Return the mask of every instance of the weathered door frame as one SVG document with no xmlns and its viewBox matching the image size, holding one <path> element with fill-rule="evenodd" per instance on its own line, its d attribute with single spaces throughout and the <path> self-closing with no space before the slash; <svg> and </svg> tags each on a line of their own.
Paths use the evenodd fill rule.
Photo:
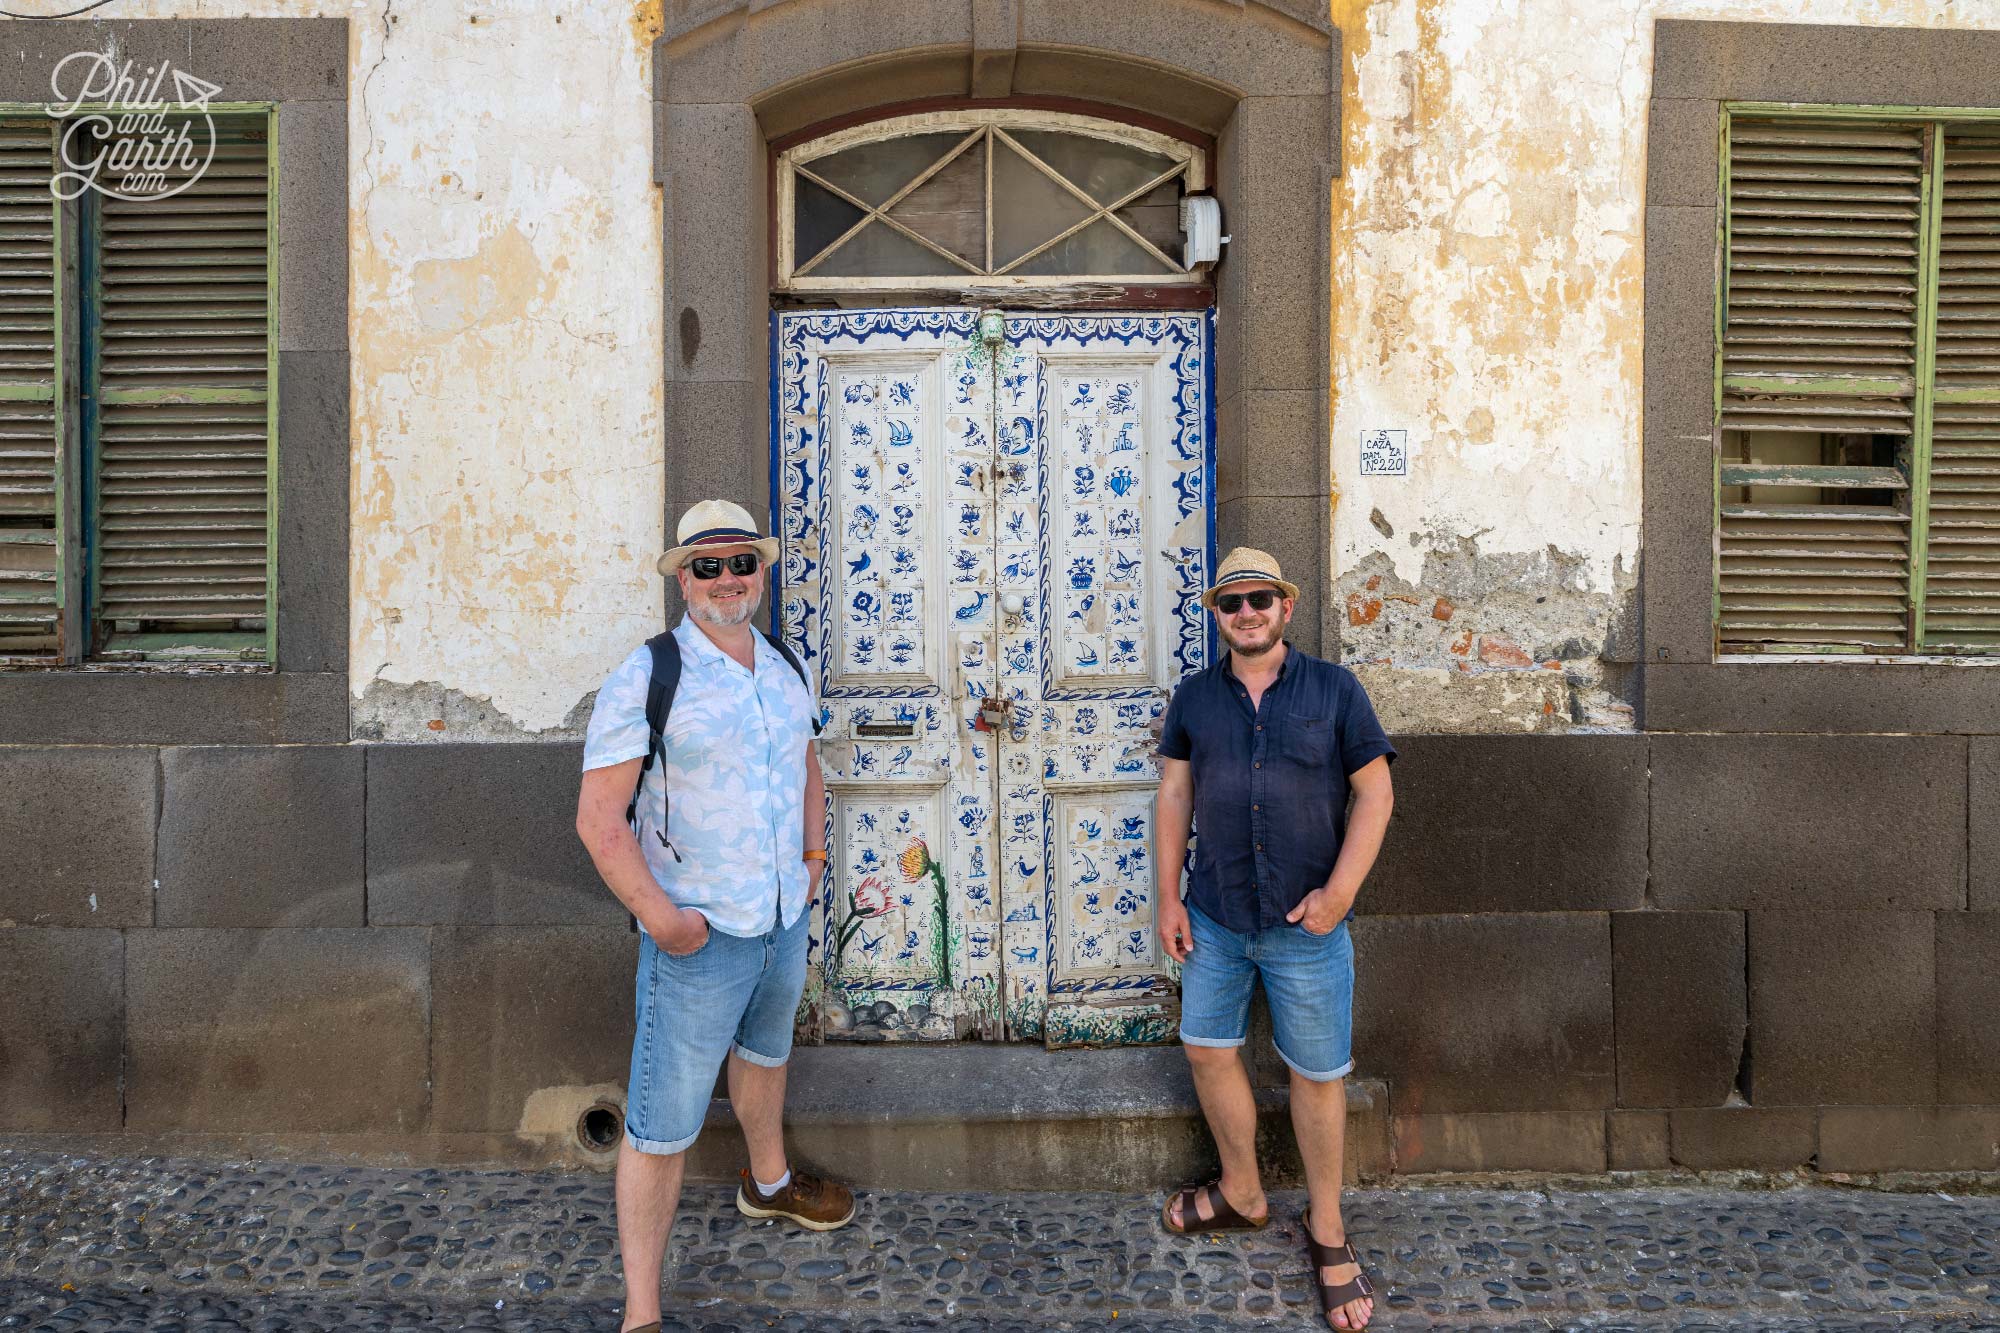
<svg viewBox="0 0 2000 1333">
<path fill-rule="evenodd" d="M 839 0 L 795 0 L 779 6 L 724 0 L 670 9 L 665 32 L 655 44 L 655 175 L 664 188 L 666 521 L 699 498 L 720 495 L 761 510 L 769 493 L 770 143 L 816 124 L 919 102 L 1090 97 L 1135 113 L 1185 124 L 1215 140 L 1214 186 L 1233 240 L 1216 272 L 1217 541 L 1224 548 L 1254 533 L 1309 588 L 1293 624 L 1300 642 L 1339 655 L 1332 607 L 1328 371 L 1330 191 L 1338 170 L 1341 41 L 1323 6 L 1310 0 L 1249 0 L 1233 8 L 1186 0 L 1137 0 L 1116 6 L 1077 6 L 1061 0 L 975 0 L 967 6 Z"/>
</svg>

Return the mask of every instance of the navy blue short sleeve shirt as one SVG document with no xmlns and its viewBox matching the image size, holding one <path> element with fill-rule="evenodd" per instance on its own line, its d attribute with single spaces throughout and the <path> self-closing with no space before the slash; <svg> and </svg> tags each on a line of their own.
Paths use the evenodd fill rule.
<svg viewBox="0 0 2000 1333">
<path fill-rule="evenodd" d="M 1220 925 L 1245 933 L 1283 926 L 1287 914 L 1330 877 L 1344 835 L 1350 775 L 1378 757 L 1396 757 L 1362 686 L 1350 671 L 1289 646 L 1279 675 L 1253 712 L 1247 690 L 1232 673 L 1229 656 L 1180 682 L 1168 707 L 1158 752 L 1163 758 L 1189 761 L 1193 780 L 1195 837 L 1187 902 Z"/>
</svg>

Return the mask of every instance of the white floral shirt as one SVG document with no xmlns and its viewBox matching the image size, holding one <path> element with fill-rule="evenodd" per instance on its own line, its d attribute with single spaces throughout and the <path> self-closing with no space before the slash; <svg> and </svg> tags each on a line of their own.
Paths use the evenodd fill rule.
<svg viewBox="0 0 2000 1333">
<path fill-rule="evenodd" d="M 758 936 L 773 929 L 780 904 L 787 927 L 803 912 L 808 880 L 802 855 L 806 755 L 818 710 L 815 699 L 788 662 L 761 634 L 753 634 L 755 675 L 720 650 L 692 620 L 684 618 L 674 632 L 681 648 L 682 671 L 663 736 L 665 762 L 647 771 L 637 810 L 638 841 L 656 879 L 675 905 L 700 910 L 713 928 L 737 936 Z M 648 746 L 645 706 L 651 667 L 651 652 L 642 644 L 612 672 L 597 696 L 586 739 L 583 767 L 586 771 L 645 756 Z M 660 837 L 663 791 L 672 793 L 665 844 Z"/>
</svg>

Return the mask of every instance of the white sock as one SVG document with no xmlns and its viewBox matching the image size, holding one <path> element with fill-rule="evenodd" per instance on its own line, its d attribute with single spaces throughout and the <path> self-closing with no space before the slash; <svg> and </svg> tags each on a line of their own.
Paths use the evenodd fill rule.
<svg viewBox="0 0 2000 1333">
<path fill-rule="evenodd" d="M 755 1179 L 753 1174 L 753 1180 L 760 1194 L 766 1197 L 770 1197 L 787 1186 L 792 1178 L 792 1173 L 789 1168 L 774 1182 L 768 1183 Z"/>
</svg>

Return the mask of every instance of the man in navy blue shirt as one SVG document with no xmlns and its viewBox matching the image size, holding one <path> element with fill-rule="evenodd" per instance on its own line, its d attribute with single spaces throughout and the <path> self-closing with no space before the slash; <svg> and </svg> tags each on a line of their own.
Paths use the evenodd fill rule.
<svg viewBox="0 0 2000 1333">
<path fill-rule="evenodd" d="M 1269 1220 L 1255 1155 L 1256 1103 L 1238 1048 L 1245 1042 L 1253 985 L 1263 980 L 1279 1053 L 1291 1070 L 1290 1106 L 1308 1185 L 1307 1240 L 1321 1302 L 1332 1327 L 1359 1330 L 1373 1313 L 1373 1288 L 1347 1243 L 1339 1202 L 1350 1051 L 1353 954 L 1346 919 L 1381 846 L 1393 804 L 1389 762 L 1396 756 L 1354 674 L 1287 644 L 1282 638 L 1299 594 L 1268 553 L 1237 547 L 1224 559 L 1216 584 L 1203 595 L 1230 653 L 1220 661 L 1180 682 L 1167 712 L 1159 748 L 1162 772 L 1156 823 L 1158 929 L 1166 951 L 1182 965 L 1182 1036 L 1201 1104 L 1222 1159 L 1219 1180 L 1169 1197 L 1162 1216 L 1174 1232 L 1261 1228 Z M 1192 826 L 1199 830 L 1184 903 L 1179 892 Z"/>
</svg>

